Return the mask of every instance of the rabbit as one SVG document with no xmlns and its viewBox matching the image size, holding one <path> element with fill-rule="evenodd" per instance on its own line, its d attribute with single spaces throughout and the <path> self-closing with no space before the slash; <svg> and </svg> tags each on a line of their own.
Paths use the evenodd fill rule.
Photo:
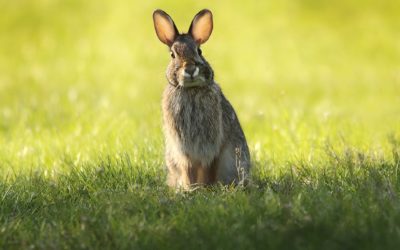
<svg viewBox="0 0 400 250">
<path fill-rule="evenodd" d="M 154 11 L 153 18 L 155 30 L 160 41 L 169 47 L 171 59 L 166 72 L 166 77 L 169 83 L 164 90 L 162 99 L 163 129 L 165 140 L 165 157 L 167 172 L 167 185 L 174 188 L 189 189 L 198 185 L 208 185 L 219 183 L 225 185 L 247 183 L 249 177 L 250 163 L 250 154 L 246 139 L 234 109 L 222 92 L 220 87 L 214 80 L 214 74 L 213 70 L 202 54 L 200 46 L 207 41 L 213 31 L 213 16 L 211 11 L 207 9 L 201 10 L 194 18 L 187 33 L 180 34 L 171 17 L 165 12 L 159 9 Z"/>
</svg>

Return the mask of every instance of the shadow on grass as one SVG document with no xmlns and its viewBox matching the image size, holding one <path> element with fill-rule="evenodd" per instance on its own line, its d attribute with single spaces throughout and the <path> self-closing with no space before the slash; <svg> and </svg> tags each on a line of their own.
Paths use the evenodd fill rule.
<svg viewBox="0 0 400 250">
<path fill-rule="evenodd" d="M 116 160 L 108 156 L 93 165 L 72 166 L 69 173 L 50 178 L 39 172 L 6 180 L 0 184 L 0 247 L 5 249 L 20 248 L 79 248 L 124 249 L 128 248 L 151 249 L 193 249 L 216 248 L 233 249 L 266 248 L 348 249 L 395 249 L 400 243 L 400 235 L 399 166 L 399 142 L 392 138 L 393 156 L 385 158 L 348 149 L 338 152 L 327 146 L 325 150 L 327 158 L 319 163 L 288 162 L 286 167 L 280 167 L 280 174 L 262 175 L 258 172 L 263 166 L 263 162 L 254 162 L 253 183 L 248 188 L 219 186 L 199 189 L 193 192 L 174 192 L 164 185 L 165 176 L 157 165 L 149 168 L 133 164 L 128 155 Z"/>
</svg>

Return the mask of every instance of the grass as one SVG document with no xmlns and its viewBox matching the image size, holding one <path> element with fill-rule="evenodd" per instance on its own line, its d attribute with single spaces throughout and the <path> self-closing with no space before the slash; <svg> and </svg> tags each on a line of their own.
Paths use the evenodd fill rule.
<svg viewBox="0 0 400 250">
<path fill-rule="evenodd" d="M 206 1 L 169 2 L 155 1 L 0 1 L 0 170 L 0 249 L 36 248 L 43 249 L 254 249 L 396 249 L 400 243 L 400 68 L 400 24 L 397 1 L 265 1 Z M 203 48 L 203 53 L 213 66 L 217 80 L 237 111 L 248 141 L 253 161 L 252 185 L 248 188 L 218 186 L 177 194 L 165 186 L 160 99 L 165 82 L 164 71 L 169 59 L 167 49 L 156 38 L 151 18 L 153 9 L 161 8 L 170 13 L 181 30 L 187 29 L 191 18 L 204 6 L 214 11 L 214 33 Z"/>
</svg>

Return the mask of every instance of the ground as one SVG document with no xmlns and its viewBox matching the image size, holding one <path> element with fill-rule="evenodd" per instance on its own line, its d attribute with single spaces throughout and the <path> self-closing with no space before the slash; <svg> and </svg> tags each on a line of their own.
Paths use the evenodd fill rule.
<svg viewBox="0 0 400 250">
<path fill-rule="evenodd" d="M 400 243 L 400 42 L 399 1 L 318 1 L 314 0 L 282 1 L 114 1 L 0 1 L 0 139 L 0 248 L 7 249 L 256 249 L 396 249 Z M 214 33 L 201 50 L 214 68 L 217 81 L 236 110 L 247 138 L 252 156 L 252 182 L 248 188 L 216 186 L 188 192 L 176 192 L 165 185 L 161 107 L 161 94 L 166 82 L 164 72 L 169 59 L 168 49 L 156 38 L 151 17 L 153 9 L 162 8 L 171 15 L 182 32 L 186 31 L 194 14 L 206 6 L 214 12 Z"/>
</svg>

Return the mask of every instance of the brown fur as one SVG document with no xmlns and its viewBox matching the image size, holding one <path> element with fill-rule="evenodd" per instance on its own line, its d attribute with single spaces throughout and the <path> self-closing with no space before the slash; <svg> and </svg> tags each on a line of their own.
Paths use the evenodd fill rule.
<svg viewBox="0 0 400 250">
<path fill-rule="evenodd" d="M 199 48 L 200 44 L 207 40 L 212 31 L 212 14 L 207 10 L 203 10 L 194 18 L 188 34 L 163 34 L 165 30 L 169 32 L 176 29 L 171 18 L 164 12 L 156 11 L 159 19 L 171 20 L 173 26 L 157 30 L 159 25 L 155 23 L 157 33 L 159 37 L 176 37 L 170 46 L 172 58 L 166 73 L 169 84 L 164 91 L 162 103 L 166 154 L 166 162 L 168 173 L 168 185 L 178 188 L 189 188 L 195 184 L 212 184 L 218 182 L 225 184 L 238 183 L 244 181 L 248 178 L 250 166 L 250 155 L 246 140 L 235 112 L 233 108 L 213 79 L 213 71 L 208 63 L 201 54 Z M 192 37 L 195 31 L 196 40 Z M 163 21 L 162 24 L 168 23 Z"/>
</svg>

